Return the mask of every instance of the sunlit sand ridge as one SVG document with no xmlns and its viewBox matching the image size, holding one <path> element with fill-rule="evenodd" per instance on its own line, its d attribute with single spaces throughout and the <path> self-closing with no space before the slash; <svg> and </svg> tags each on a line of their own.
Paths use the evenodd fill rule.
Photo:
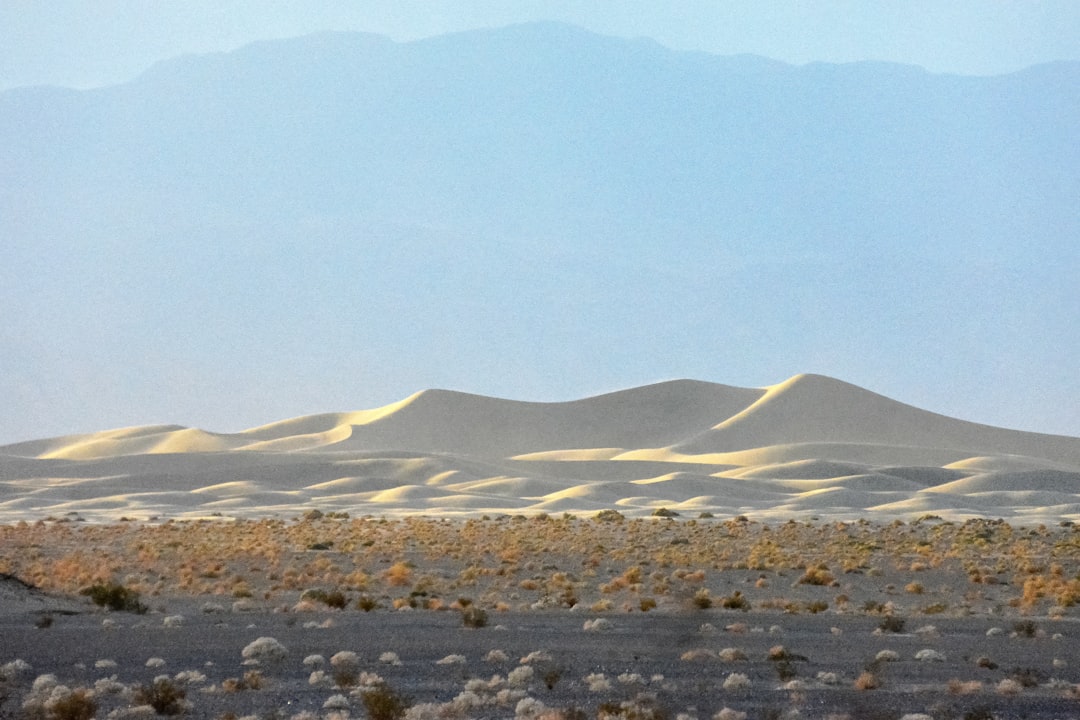
<svg viewBox="0 0 1080 720">
<path fill-rule="evenodd" d="M 741 388 L 682 379 L 564 403 L 519 402 L 433 389 L 376 410 L 307 416 L 227 435 L 171 425 L 130 428 L 0 446 L 0 521 L 76 513 L 91 521 L 117 518 L 292 515 L 312 508 L 391 516 L 419 513 L 450 515 L 556 512 L 589 513 L 612 507 L 628 515 L 649 515 L 661 507 L 690 517 L 703 513 L 760 517 L 902 518 L 929 513 L 950 517 L 988 516 L 1031 522 L 1080 520 L 1080 439 L 996 428 L 937 415 L 824 376 L 800 375 L 768 388 Z"/>
</svg>

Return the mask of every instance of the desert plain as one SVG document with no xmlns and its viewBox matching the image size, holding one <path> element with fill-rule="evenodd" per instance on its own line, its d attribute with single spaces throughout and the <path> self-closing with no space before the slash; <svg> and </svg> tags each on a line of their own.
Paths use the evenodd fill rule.
<svg viewBox="0 0 1080 720">
<path fill-rule="evenodd" d="M 675 381 L 564 403 L 529 403 L 429 390 L 382 409 L 304 417 L 230 434 L 173 426 L 139 427 L 0 446 L 0 716 L 66 720 L 182 714 L 193 717 L 549 718 L 1080 718 L 1080 532 L 1080 439 L 1007 430 L 936 415 L 824 376 L 803 375 L 764 389 Z"/>
</svg>

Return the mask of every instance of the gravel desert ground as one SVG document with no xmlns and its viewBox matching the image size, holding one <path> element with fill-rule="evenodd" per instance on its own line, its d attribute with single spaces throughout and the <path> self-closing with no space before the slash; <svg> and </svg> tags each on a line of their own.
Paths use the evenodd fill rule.
<svg viewBox="0 0 1080 720">
<path fill-rule="evenodd" d="M 15 524 L 0 528 L 0 547 L 8 564 L 0 606 L 3 714 L 65 720 L 90 704 L 97 717 L 133 717 L 181 711 L 192 717 L 506 717 L 733 718 L 742 717 L 873 718 L 1064 718 L 1080 716 L 1078 624 L 1080 537 L 1071 526 L 1020 528 L 996 521 L 949 522 L 931 517 L 909 523 L 763 523 L 745 520 L 595 517 L 499 517 L 461 521 L 331 517 L 314 514 L 290 521 L 180 522 L 92 525 L 74 521 Z M 137 612 L 100 608 L 78 589 L 112 584 L 138 595 Z"/>
</svg>

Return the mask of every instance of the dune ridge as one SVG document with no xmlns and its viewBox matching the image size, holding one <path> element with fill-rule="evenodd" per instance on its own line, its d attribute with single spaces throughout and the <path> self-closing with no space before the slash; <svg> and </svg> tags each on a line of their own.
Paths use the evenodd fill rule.
<svg viewBox="0 0 1080 720">
<path fill-rule="evenodd" d="M 1080 520 L 1080 438 L 1038 434 L 983 425 L 926 411 L 823 375 L 798 375 L 772 387 L 746 388 L 678 379 L 566 402 L 547 403 L 516 401 L 445 390 L 426 390 L 378 409 L 309 415 L 228 434 L 170 424 L 43 439 L 0 447 L 0 522 L 73 513 L 90 520 L 126 517 L 175 517 L 291 515 L 313 508 L 375 515 L 558 512 L 587 513 L 613 507 L 628 515 L 646 515 L 662 507 L 686 514 L 745 515 L 763 517 L 902 517 L 930 513 L 959 518 L 982 516 L 1037 522 Z"/>
</svg>

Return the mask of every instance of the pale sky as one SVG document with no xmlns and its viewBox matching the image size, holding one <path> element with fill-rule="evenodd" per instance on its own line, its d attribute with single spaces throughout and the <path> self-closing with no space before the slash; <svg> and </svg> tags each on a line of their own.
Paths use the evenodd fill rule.
<svg viewBox="0 0 1080 720">
<path fill-rule="evenodd" d="M 180 54 L 230 50 L 259 39 L 290 37 L 328 30 L 366 31 L 407 40 L 462 30 L 536 20 L 558 20 L 600 33 L 625 37 L 650 37 L 673 49 L 705 51 L 720 54 L 753 53 L 792 63 L 878 60 L 920 65 L 934 72 L 987 75 L 1014 71 L 1037 63 L 1080 58 L 1080 3 L 1075 0 L 858 0 L 783 1 L 771 0 L 631 0 L 618 3 L 585 2 L 581 0 L 504 1 L 366 0 L 362 2 L 261 0 L 57 0 L 47 3 L 30 0 L 5 0 L 0 6 L 0 89 L 23 85 L 50 84 L 84 88 L 128 80 L 157 61 Z"/>
</svg>

